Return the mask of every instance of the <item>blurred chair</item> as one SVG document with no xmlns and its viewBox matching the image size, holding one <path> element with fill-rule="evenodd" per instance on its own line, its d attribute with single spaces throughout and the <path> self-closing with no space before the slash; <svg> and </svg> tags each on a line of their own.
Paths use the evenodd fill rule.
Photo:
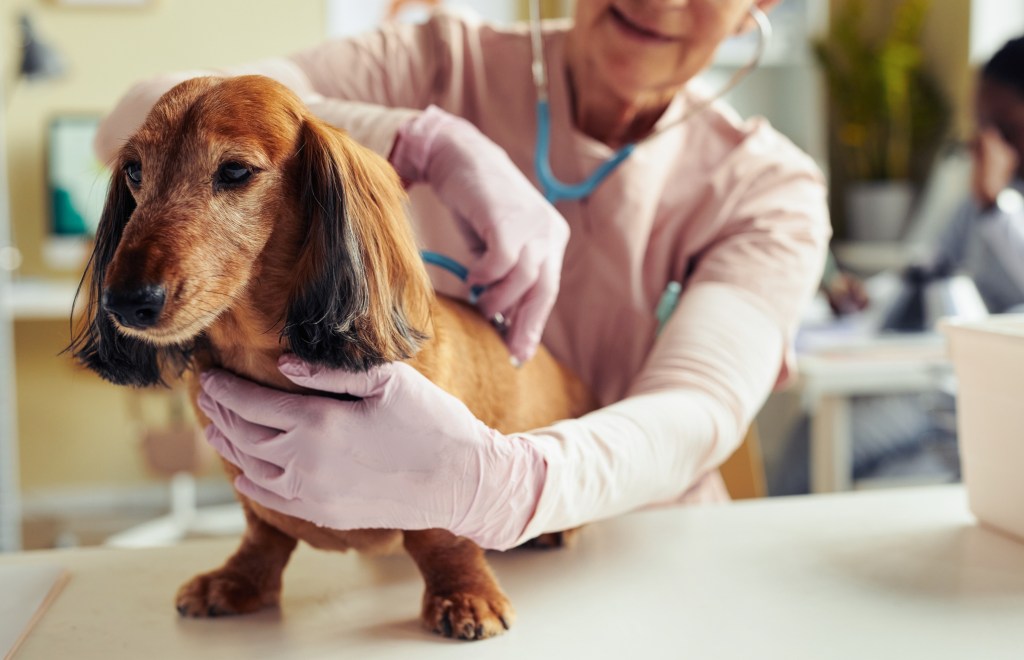
<svg viewBox="0 0 1024 660">
<path fill-rule="evenodd" d="M 757 498 L 764 497 L 767 493 L 763 454 L 756 425 L 752 424 L 749 428 L 742 444 L 719 469 L 730 496 L 735 500 Z"/>
<path fill-rule="evenodd" d="M 969 148 L 962 144 L 951 144 L 939 153 L 907 223 L 907 230 L 904 239 L 911 251 L 918 252 L 923 250 L 927 256 L 935 248 L 957 209 L 969 197 L 972 163 Z"/>
</svg>

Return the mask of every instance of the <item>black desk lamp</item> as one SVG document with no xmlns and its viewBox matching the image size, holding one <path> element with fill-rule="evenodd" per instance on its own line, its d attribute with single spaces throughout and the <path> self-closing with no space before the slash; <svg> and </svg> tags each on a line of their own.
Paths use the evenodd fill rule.
<svg viewBox="0 0 1024 660">
<path fill-rule="evenodd" d="M 19 19 L 19 23 L 22 42 L 22 55 L 19 70 L 19 75 L 30 81 L 35 81 L 51 79 L 59 77 L 64 73 L 66 67 L 59 52 L 39 39 L 28 15 L 23 13 Z"/>
</svg>

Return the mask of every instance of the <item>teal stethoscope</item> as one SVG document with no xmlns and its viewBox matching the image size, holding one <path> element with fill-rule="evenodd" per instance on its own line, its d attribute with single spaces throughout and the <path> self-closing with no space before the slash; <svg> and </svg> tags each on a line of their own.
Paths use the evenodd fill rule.
<svg viewBox="0 0 1024 660">
<path fill-rule="evenodd" d="M 537 137 L 535 155 L 535 169 L 542 191 L 549 202 L 579 200 L 588 197 L 622 162 L 626 160 L 638 145 L 655 137 L 689 119 L 726 94 L 759 65 L 771 36 L 771 26 L 767 17 L 755 4 L 747 10 L 758 28 L 758 43 L 752 59 L 734 74 L 716 94 L 692 106 L 678 119 L 661 127 L 637 142 L 624 146 L 583 181 L 572 184 L 561 181 L 552 171 L 550 163 L 550 113 L 547 88 L 546 68 L 544 62 L 540 15 L 540 0 L 530 0 L 530 13 L 532 56 L 532 71 L 537 97 Z M 660 299 L 655 312 L 658 322 L 657 331 L 661 330 L 676 307 L 681 293 L 681 283 L 670 281 Z M 468 274 L 466 267 L 445 255 L 427 251 L 421 251 L 424 261 L 449 271 L 464 282 Z M 474 287 L 470 293 L 470 301 L 475 302 L 483 287 Z M 495 322 L 499 327 L 504 325 L 504 318 L 496 318 Z"/>
<path fill-rule="evenodd" d="M 758 28 L 758 43 L 752 59 L 734 74 L 726 84 L 714 95 L 687 109 L 683 116 L 661 127 L 637 142 L 624 146 L 583 181 L 576 183 L 562 182 L 553 172 L 550 163 L 550 114 L 548 97 L 546 68 L 544 63 L 539 0 L 530 0 L 530 21 L 532 53 L 532 73 L 537 96 L 537 135 L 535 155 L 535 171 L 544 194 L 551 203 L 566 200 L 579 200 L 587 197 L 633 152 L 637 145 L 652 139 L 692 117 L 726 94 L 759 65 L 771 36 L 771 25 L 766 15 L 754 4 L 747 10 Z"/>
</svg>

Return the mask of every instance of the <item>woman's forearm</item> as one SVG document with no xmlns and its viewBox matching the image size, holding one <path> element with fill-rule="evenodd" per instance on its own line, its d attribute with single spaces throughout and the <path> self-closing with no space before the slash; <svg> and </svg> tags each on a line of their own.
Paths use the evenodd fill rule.
<svg viewBox="0 0 1024 660">
<path fill-rule="evenodd" d="M 454 21 L 439 16 L 424 25 L 391 25 L 359 37 L 325 42 L 288 57 L 275 57 L 238 66 L 155 75 L 134 85 L 101 122 L 94 145 L 98 158 L 108 163 L 127 137 L 135 132 L 158 99 L 176 84 L 198 76 L 234 76 L 256 74 L 271 77 L 295 92 L 319 118 L 347 131 L 357 140 L 386 158 L 390 153 L 399 127 L 431 102 L 434 85 L 444 72 L 436 58 L 434 43 L 439 33 L 453 29 Z"/>
<path fill-rule="evenodd" d="M 255 74 L 268 76 L 280 82 L 297 94 L 316 116 L 334 126 L 346 130 L 358 141 L 385 157 L 389 155 L 400 127 L 419 112 L 404 108 L 387 108 L 371 103 L 330 98 L 319 93 L 302 70 L 288 58 L 277 58 L 244 66 L 224 69 L 196 70 L 158 75 L 135 84 L 100 123 L 94 143 L 94 150 L 103 163 L 109 162 L 126 139 L 140 127 L 149 111 L 164 93 L 183 81 L 200 76 L 234 76 Z"/>
<path fill-rule="evenodd" d="M 652 504 L 676 500 L 706 475 L 718 468 L 739 445 L 746 430 L 772 388 L 783 358 L 784 336 L 776 321 L 732 285 L 707 283 L 688 291 L 663 333 L 633 392 L 626 399 L 576 420 L 568 420 L 529 435 L 546 459 L 547 471 L 543 490 L 532 519 L 519 537 L 520 542 L 546 532 L 570 528 Z"/>
</svg>

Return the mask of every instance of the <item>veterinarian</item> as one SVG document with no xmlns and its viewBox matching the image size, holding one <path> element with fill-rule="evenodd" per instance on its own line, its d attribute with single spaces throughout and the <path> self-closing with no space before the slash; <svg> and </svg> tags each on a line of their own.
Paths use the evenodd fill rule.
<svg viewBox="0 0 1024 660">
<path fill-rule="evenodd" d="M 509 437 L 485 426 L 461 403 L 401 362 L 358 374 L 318 369 L 285 357 L 279 367 L 286 376 L 305 387 L 363 397 L 359 402 L 281 393 L 220 371 L 204 379 L 204 392 L 227 412 L 208 432 L 209 440 L 223 455 L 251 466 L 235 485 L 243 494 L 271 508 L 333 528 L 445 528 L 489 548 L 506 549 L 547 531 L 566 529 L 653 504 L 727 501 L 718 466 L 739 446 L 757 410 L 791 365 L 789 348 L 800 310 L 819 285 L 830 230 L 823 179 L 812 161 L 762 120 L 746 121 L 694 81 L 726 38 L 756 28 L 776 0 L 577 0 L 573 22 L 546 22 L 534 41 L 525 27 L 502 29 L 443 12 L 421 25 L 391 25 L 359 38 L 324 43 L 305 52 L 224 72 L 268 74 L 289 86 L 319 115 L 387 157 L 410 187 L 414 220 L 422 245 L 467 264 L 470 284 L 487 286 L 477 303 L 483 314 L 505 321 L 512 360 L 527 361 L 540 341 L 589 385 L 603 407 L 581 418 Z M 162 93 L 193 72 L 150 80 L 133 88 L 101 126 L 97 150 L 108 157 Z M 679 289 L 678 303 L 662 327 L 656 311 L 665 294 Z M 465 285 L 436 272 L 437 287 L 466 297 Z"/>
</svg>

